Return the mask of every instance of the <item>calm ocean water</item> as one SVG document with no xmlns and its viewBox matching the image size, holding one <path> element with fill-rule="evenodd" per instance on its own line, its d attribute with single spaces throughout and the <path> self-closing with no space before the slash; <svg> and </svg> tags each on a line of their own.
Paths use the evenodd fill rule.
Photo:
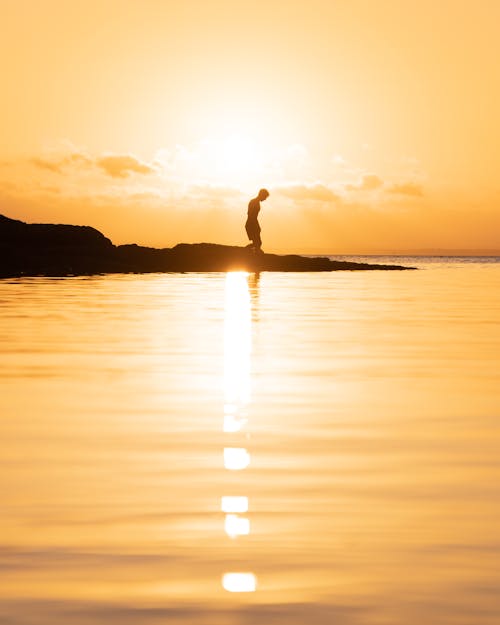
<svg viewBox="0 0 500 625">
<path fill-rule="evenodd" d="M 384 258 L 370 260 L 419 266 L 416 272 L 349 272 L 289 274 L 157 274 L 55 279 L 31 278 L 0 281 L 0 622 L 4 625 L 303 625 L 497 625 L 500 621 L 500 259 Z"/>
</svg>

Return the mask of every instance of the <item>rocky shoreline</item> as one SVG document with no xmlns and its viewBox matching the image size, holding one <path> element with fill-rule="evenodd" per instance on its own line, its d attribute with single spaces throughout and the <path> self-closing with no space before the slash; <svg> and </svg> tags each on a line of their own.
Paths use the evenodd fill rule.
<svg viewBox="0 0 500 625">
<path fill-rule="evenodd" d="M 222 272 L 234 270 L 288 272 L 307 272 L 349 270 L 406 270 L 411 268 L 394 265 L 381 265 L 332 260 L 324 257 L 308 257 L 296 255 L 254 254 L 249 248 L 208 243 L 179 244 L 174 247 L 161 249 L 145 247 L 134 244 L 116 246 L 99 231 L 88 226 L 41 224 L 30 224 L 0 215 L 0 278 L 30 276 L 66 276 L 117 273 L 200 272 Z"/>
</svg>

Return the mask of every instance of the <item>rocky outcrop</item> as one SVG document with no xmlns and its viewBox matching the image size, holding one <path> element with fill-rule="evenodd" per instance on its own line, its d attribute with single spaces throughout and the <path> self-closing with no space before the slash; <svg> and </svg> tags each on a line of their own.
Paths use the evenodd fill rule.
<svg viewBox="0 0 500 625">
<path fill-rule="evenodd" d="M 295 255 L 255 254 L 248 248 L 207 243 L 191 244 L 179 244 L 172 248 L 159 249 L 139 246 L 134 244 L 116 246 L 98 230 L 87 226 L 40 224 L 29 224 L 0 215 L 0 277 L 31 276 L 43 275 L 50 276 L 84 275 L 110 273 L 191 272 L 213 272 L 234 270 L 291 272 L 349 270 L 390 270 L 407 269 L 407 267 L 336 261 L 320 257 L 307 257 Z"/>
<path fill-rule="evenodd" d="M 49 275 L 90 274 L 111 270 L 116 249 L 112 242 L 96 229 L 86 226 L 39 224 L 28 224 L 0 215 L 0 277 L 24 275 Z"/>
</svg>

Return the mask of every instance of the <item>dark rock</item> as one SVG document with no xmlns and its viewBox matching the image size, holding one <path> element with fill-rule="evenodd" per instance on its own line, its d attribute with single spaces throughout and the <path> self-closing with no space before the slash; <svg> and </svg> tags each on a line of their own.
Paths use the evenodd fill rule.
<svg viewBox="0 0 500 625">
<path fill-rule="evenodd" d="M 31 276 L 43 275 L 50 276 L 80 275 L 110 273 L 187 272 L 214 272 L 234 270 L 291 272 L 349 270 L 395 270 L 409 268 L 392 265 L 374 265 L 363 263 L 333 261 L 327 258 L 292 255 L 258 254 L 247 248 L 206 243 L 192 244 L 179 244 L 172 248 L 159 249 L 139 246 L 135 244 L 116 246 L 96 229 L 86 226 L 39 224 L 29 224 L 0 215 L 0 277 Z"/>
<path fill-rule="evenodd" d="M 90 248 L 99 251 L 111 250 L 114 246 L 111 241 L 100 232 L 92 227 L 86 226 L 39 224 L 29 224 L 0 215 L 0 244 L 8 244 L 15 241 L 17 245 L 29 247 L 31 249 L 36 248 L 45 249 L 66 247 L 71 248 Z"/>
</svg>

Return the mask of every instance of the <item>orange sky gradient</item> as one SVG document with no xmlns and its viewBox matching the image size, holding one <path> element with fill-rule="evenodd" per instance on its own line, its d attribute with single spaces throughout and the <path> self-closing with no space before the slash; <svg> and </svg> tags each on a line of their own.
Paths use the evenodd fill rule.
<svg viewBox="0 0 500 625">
<path fill-rule="evenodd" d="M 181 242 L 207 241 L 246 245 L 244 225 L 247 202 L 263 185 L 272 191 L 260 214 L 265 251 L 353 253 L 423 249 L 500 250 L 500 37 L 500 3 L 495 0 L 376 0 L 247 1 L 243 0 L 74 0 L 5 0 L 1 2 L 0 74 L 3 82 L 0 103 L 0 213 L 26 221 L 86 224 L 100 229 L 116 243 L 134 242 L 161 247 Z"/>
</svg>

